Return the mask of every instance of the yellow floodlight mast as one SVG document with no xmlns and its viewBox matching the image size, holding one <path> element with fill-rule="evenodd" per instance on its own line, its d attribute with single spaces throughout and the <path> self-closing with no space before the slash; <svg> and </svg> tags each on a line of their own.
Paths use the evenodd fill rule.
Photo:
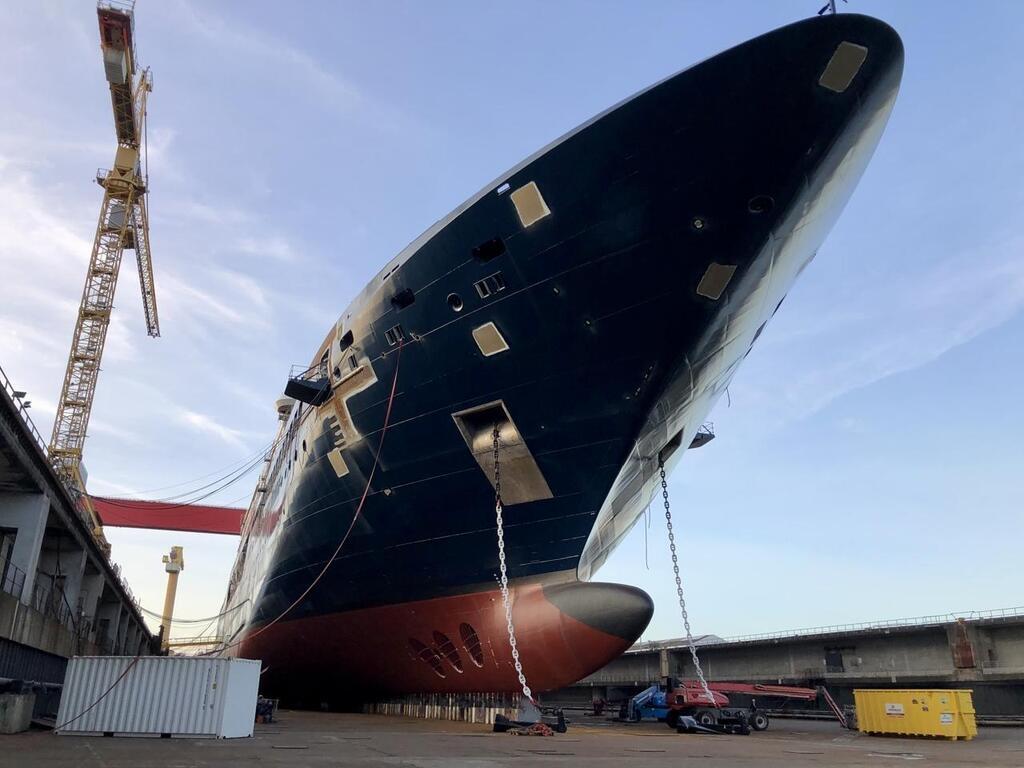
<svg viewBox="0 0 1024 768">
<path fill-rule="evenodd" d="M 170 634 L 178 580 L 180 572 L 184 569 L 183 548 L 179 546 L 172 546 L 169 555 L 164 555 L 162 559 L 168 576 L 160 631 L 161 645 L 161 650 L 165 652 L 170 648 Z"/>
<path fill-rule="evenodd" d="M 111 95 L 117 143 L 113 169 L 97 171 L 96 181 L 105 191 L 49 449 L 50 459 L 58 473 L 78 495 L 93 532 L 100 544 L 107 547 L 100 522 L 86 495 L 81 460 L 122 257 L 125 249 L 135 250 L 148 335 L 160 336 L 149 242 L 149 228 L 147 208 L 148 176 L 145 166 L 145 128 L 147 97 L 153 88 L 150 69 L 138 69 L 135 51 L 134 24 L 134 1 L 102 0 L 97 6 L 103 64 Z"/>
</svg>

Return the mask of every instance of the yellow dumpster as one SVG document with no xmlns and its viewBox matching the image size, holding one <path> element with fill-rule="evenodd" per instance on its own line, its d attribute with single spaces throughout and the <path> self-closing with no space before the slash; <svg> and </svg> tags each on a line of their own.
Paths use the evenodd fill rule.
<svg viewBox="0 0 1024 768">
<path fill-rule="evenodd" d="M 866 690 L 856 689 L 854 693 L 858 727 L 859 731 L 872 734 L 889 734 L 942 737 L 952 739 L 973 739 L 977 732 L 971 689 L 943 690 L 890 689 L 880 690 Z"/>
</svg>

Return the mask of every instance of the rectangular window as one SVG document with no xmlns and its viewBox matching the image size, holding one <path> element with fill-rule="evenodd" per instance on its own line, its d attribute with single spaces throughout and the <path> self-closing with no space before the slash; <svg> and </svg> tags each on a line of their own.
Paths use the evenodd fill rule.
<svg viewBox="0 0 1024 768">
<path fill-rule="evenodd" d="M 506 285 L 502 273 L 499 272 L 484 278 L 473 285 L 481 298 L 486 298 L 505 289 Z"/>
</svg>

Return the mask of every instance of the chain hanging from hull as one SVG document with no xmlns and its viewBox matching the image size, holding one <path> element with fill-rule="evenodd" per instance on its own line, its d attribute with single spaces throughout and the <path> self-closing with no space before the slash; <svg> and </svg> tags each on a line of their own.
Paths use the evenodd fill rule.
<svg viewBox="0 0 1024 768">
<path fill-rule="evenodd" d="M 706 698 L 714 705 L 715 699 L 709 687 L 700 663 L 695 642 L 692 635 L 679 567 L 668 492 L 666 476 L 663 460 L 660 455 L 658 464 L 671 558 L 678 601 L 684 626 L 687 643 L 692 659 L 697 677 Z"/>
<path fill-rule="evenodd" d="M 498 425 L 494 426 L 493 437 L 495 505 L 496 516 L 500 579 L 500 588 L 505 615 L 507 631 L 510 643 L 512 659 L 523 695 L 530 701 L 534 701 L 533 696 L 525 675 L 518 650 L 512 614 L 512 607 L 508 584 L 503 524 L 503 507 L 501 498 L 500 467 L 499 453 L 500 449 L 500 433 Z"/>
</svg>

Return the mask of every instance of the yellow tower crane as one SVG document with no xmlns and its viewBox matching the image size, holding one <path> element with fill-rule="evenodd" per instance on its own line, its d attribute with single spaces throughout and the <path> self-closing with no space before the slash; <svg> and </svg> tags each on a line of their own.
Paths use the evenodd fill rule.
<svg viewBox="0 0 1024 768">
<path fill-rule="evenodd" d="M 153 87 L 150 70 L 137 68 L 134 29 L 134 0 L 101 0 L 97 7 L 102 57 L 111 95 L 117 143 L 113 169 L 97 171 L 96 181 L 105 191 L 49 448 L 50 459 L 61 478 L 77 493 L 84 513 L 100 545 L 107 548 L 100 521 L 85 492 L 85 480 L 81 467 L 83 446 L 86 435 L 122 257 L 125 249 L 135 250 L 148 335 L 160 336 L 150 249 L 147 207 L 148 175 L 145 165 L 146 114 L 147 98 Z"/>
</svg>

